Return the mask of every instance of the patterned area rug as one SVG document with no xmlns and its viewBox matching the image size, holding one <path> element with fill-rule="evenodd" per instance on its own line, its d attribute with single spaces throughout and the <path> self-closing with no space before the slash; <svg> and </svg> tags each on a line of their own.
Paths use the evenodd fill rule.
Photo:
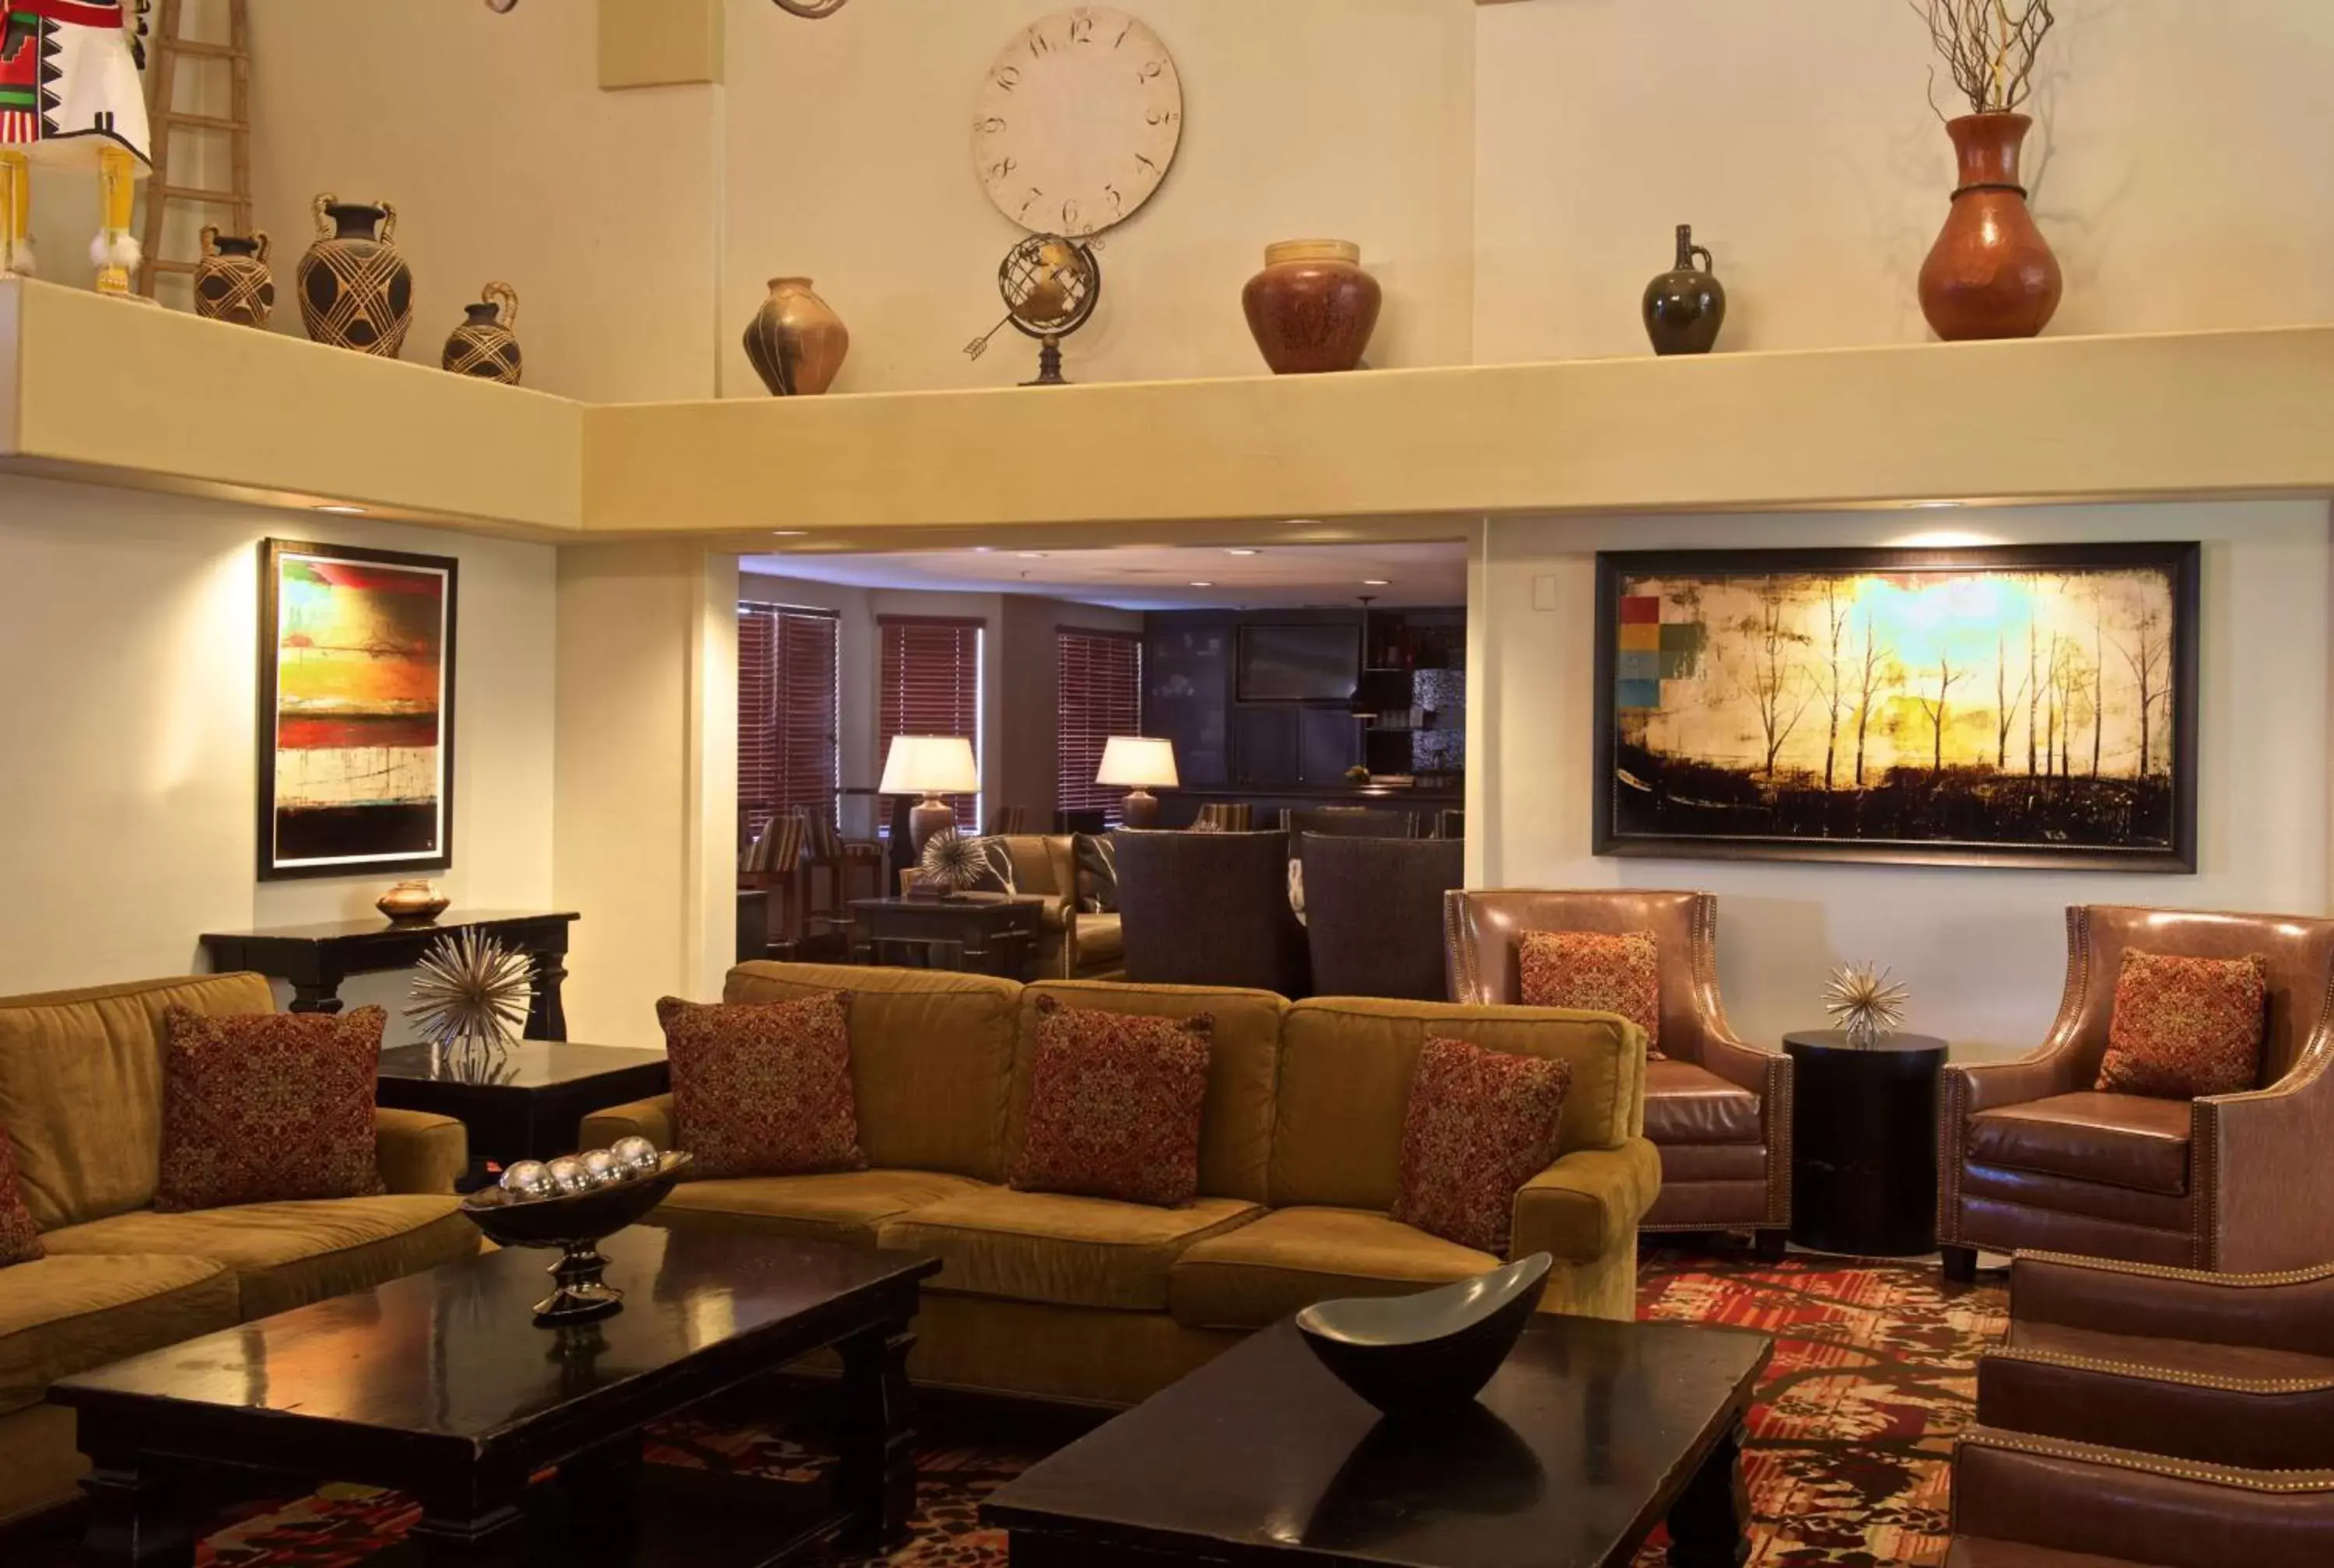
<svg viewBox="0 0 2334 1568">
<path fill-rule="evenodd" d="M 1775 1336 L 1779 1347 L 1750 1416 L 1747 1468 L 1754 1516 L 1752 1563 L 1761 1568 L 1941 1564 L 1945 1547 L 1951 1440 L 1972 1414 L 1975 1356 L 2006 1330 L 2006 1292 L 1998 1285 L 1943 1285 L 1935 1268 L 1798 1256 L 1770 1266 L 1664 1250 L 1646 1254 L 1641 1267 L 1640 1316 L 1754 1329 Z M 1006 1568 L 1003 1540 L 978 1525 L 979 1501 L 1062 1441 L 1057 1425 L 1021 1417 L 955 1411 L 937 1421 L 920 1454 L 920 1508 L 913 1542 L 887 1560 L 892 1568 Z M 258 1505 L 202 1544 L 198 1568 L 348 1568 L 404 1534 L 416 1513 L 400 1496 L 336 1486 L 287 1505 Z M 821 1461 L 814 1451 L 782 1433 L 720 1419 L 718 1413 L 659 1428 L 647 1451 L 651 1462 L 790 1479 L 815 1474 Z M 1648 1568 L 1664 1561 L 1659 1533 L 1639 1561 Z"/>
</svg>

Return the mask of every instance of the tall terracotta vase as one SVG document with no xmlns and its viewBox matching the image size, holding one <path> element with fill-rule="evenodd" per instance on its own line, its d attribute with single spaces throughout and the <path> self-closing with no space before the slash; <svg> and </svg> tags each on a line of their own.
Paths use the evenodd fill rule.
<svg viewBox="0 0 2334 1568">
<path fill-rule="evenodd" d="M 813 291 L 810 279 L 796 277 L 771 279 L 768 296 L 747 326 L 744 341 L 747 355 L 773 397 L 823 394 L 833 382 L 849 351 L 849 332 L 841 317 Z"/>
<path fill-rule="evenodd" d="M 412 321 L 413 275 L 393 241 L 398 214 L 391 203 L 345 204 L 327 193 L 314 198 L 318 237 L 298 264 L 297 284 L 304 323 L 312 340 L 387 358 L 398 357 Z"/>
<path fill-rule="evenodd" d="M 2036 336 L 2049 322 L 2061 301 L 2061 270 L 2031 216 L 2020 172 L 2021 149 L 2032 120 L 2020 113 L 1984 113 L 1956 118 L 1946 126 L 1957 155 L 1958 178 L 1946 223 L 1919 274 L 1919 298 L 1927 321 L 1942 339 L 1956 341 Z"/>
<path fill-rule="evenodd" d="M 1243 305 L 1251 332 L 1269 368 L 1278 375 L 1351 370 L 1358 367 L 1376 325 L 1382 303 L 1382 287 L 1360 265 L 1361 248 L 1349 241 L 1301 239 L 1268 245 L 1265 268 L 1245 285 Z"/>
</svg>

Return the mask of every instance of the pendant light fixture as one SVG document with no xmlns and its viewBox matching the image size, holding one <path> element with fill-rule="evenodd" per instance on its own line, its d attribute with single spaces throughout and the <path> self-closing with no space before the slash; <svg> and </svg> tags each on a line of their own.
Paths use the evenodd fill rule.
<svg viewBox="0 0 2334 1568">
<path fill-rule="evenodd" d="M 1377 705 L 1368 691 L 1371 647 L 1371 608 L 1375 595 L 1358 596 L 1361 606 L 1361 658 L 1353 694 L 1349 701 L 1349 711 L 1355 719 L 1366 720 L 1377 717 Z"/>
</svg>

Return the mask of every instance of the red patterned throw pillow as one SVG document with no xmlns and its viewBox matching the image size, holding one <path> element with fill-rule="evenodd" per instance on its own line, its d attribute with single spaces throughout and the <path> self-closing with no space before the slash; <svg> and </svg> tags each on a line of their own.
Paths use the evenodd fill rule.
<svg viewBox="0 0 2334 1568">
<path fill-rule="evenodd" d="M 1515 1197 L 1554 1157 L 1571 1071 L 1568 1063 L 1493 1052 L 1452 1039 L 1430 1038 L 1422 1050 L 1410 1092 L 1401 1154 L 1400 1185 L 1392 1217 L 1444 1239 L 1496 1255 L 1504 1255 L 1509 1243 Z"/>
<path fill-rule="evenodd" d="M 2247 1091 L 2255 1086 L 2260 1073 L 2266 1015 L 2266 966 L 2262 957 L 2220 959 L 2126 951 L 2117 980 L 2107 1045 L 2096 1085 L 2101 1091 L 2165 1099 L 2188 1099 Z"/>
<path fill-rule="evenodd" d="M 1199 1195 L 1198 1159 L 1213 1028 L 1209 1014 L 1182 1018 L 1148 1017 L 1064 1006 L 1053 996 L 1041 996 L 1027 1131 L 1008 1178 L 1015 1189 L 1091 1196 L 1160 1207 L 1180 1206 Z"/>
<path fill-rule="evenodd" d="M 1659 1049 L 1660 984 L 1657 940 L 1651 932 L 1528 931 L 1521 934 L 1519 955 L 1521 998 L 1524 1005 L 1615 1013 L 1639 1024 L 1646 1033 L 1649 1059 L 1663 1059 Z"/>
<path fill-rule="evenodd" d="M 693 1158 L 693 1177 L 706 1178 L 811 1174 L 866 1169 L 867 1159 L 859 1143 L 847 1021 L 849 993 L 822 993 L 784 1003 L 701 1005 L 667 996 L 656 1009 L 668 1044 L 677 1138 Z"/>
<path fill-rule="evenodd" d="M 174 1005 L 167 1010 L 161 1152 L 156 1209 L 175 1212 L 260 1203 L 371 1196 L 383 1191 L 376 1159 L 374 1092 L 386 1012 L 374 1005 L 337 1015 L 285 1014 L 209 1016 Z"/>
<path fill-rule="evenodd" d="M 37 1227 L 18 1189 L 14 1148 L 5 1127 L 0 1127 L 0 1267 L 38 1259 L 45 1255 Z"/>
</svg>

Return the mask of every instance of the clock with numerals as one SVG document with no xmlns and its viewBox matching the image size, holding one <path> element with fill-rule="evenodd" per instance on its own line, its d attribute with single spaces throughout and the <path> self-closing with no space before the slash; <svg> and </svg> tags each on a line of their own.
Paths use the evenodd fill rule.
<svg viewBox="0 0 2334 1568">
<path fill-rule="evenodd" d="M 1132 216 L 1158 188 L 1178 149 L 1182 123 L 1182 92 L 1175 64 L 1162 43 L 1144 23 L 1116 8 L 1075 6 L 1040 19 L 1014 35 L 984 76 L 974 117 L 973 147 L 978 173 L 991 199 L 1007 216 L 1031 231 L 1083 239 Z"/>
</svg>

